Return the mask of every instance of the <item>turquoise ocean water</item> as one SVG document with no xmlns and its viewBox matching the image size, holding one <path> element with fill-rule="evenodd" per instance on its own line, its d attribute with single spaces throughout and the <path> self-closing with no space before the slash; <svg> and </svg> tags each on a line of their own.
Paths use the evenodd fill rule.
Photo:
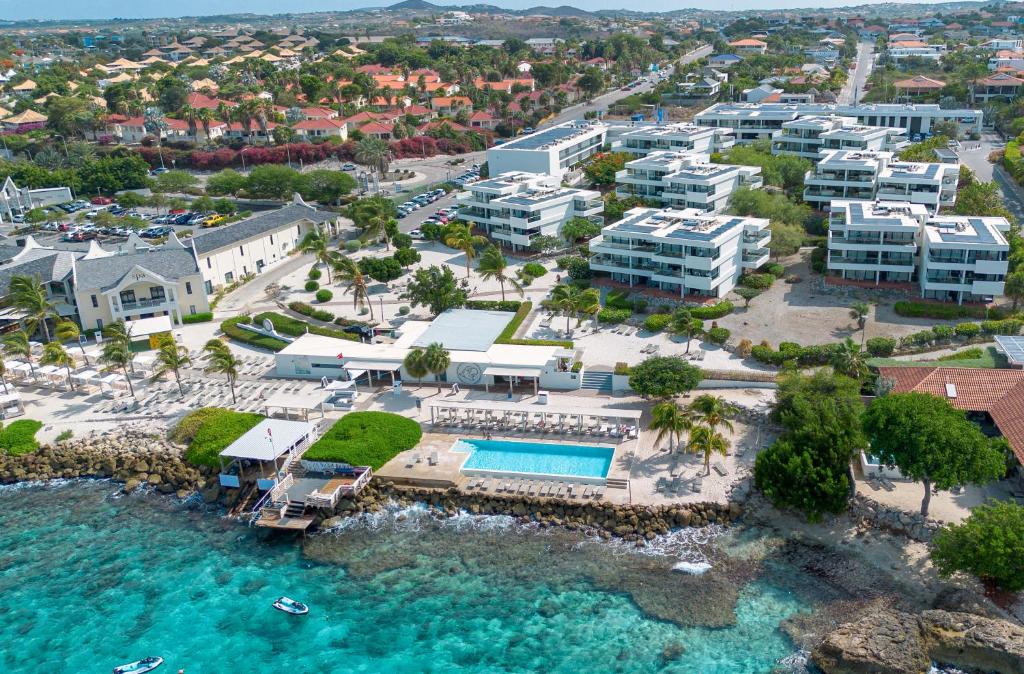
<svg viewBox="0 0 1024 674">
<path fill-rule="evenodd" d="M 304 546 L 282 541 L 260 541 L 256 531 L 155 495 L 117 496 L 117 485 L 105 482 L 75 482 L 57 486 L 0 488 L 0 672 L 107 673 L 116 665 L 154 654 L 167 658 L 161 672 L 285 672 L 293 674 L 336 672 L 580 672 L 750 674 L 769 672 L 794 649 L 778 628 L 779 622 L 806 607 L 792 593 L 760 579 L 743 586 L 735 603 L 735 624 L 723 627 L 686 626 L 651 616 L 637 605 L 668 598 L 659 590 L 637 603 L 616 581 L 637 591 L 654 560 L 624 547 L 585 540 L 573 534 L 525 530 L 502 518 L 460 518 L 441 522 L 411 511 L 365 518 L 338 532 L 314 537 Z M 312 613 L 300 619 L 271 609 L 270 603 L 282 594 L 309 603 Z M 682 555 L 698 561 L 711 542 L 696 535 L 693 542 L 681 544 Z M 659 610 L 697 609 L 684 594 L 670 597 Z"/>
</svg>

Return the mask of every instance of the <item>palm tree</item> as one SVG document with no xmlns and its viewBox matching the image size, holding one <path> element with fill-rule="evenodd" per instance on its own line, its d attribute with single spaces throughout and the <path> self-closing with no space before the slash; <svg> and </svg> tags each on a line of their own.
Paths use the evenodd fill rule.
<svg viewBox="0 0 1024 674">
<path fill-rule="evenodd" d="M 223 341 L 216 339 L 209 339 L 202 349 L 209 355 L 210 364 L 205 368 L 205 372 L 211 372 L 225 375 L 231 391 L 233 404 L 237 403 L 235 392 L 235 385 L 241 363 L 234 355 L 229 348 Z"/>
<path fill-rule="evenodd" d="M 37 277 L 26 275 L 13 275 L 10 280 L 9 287 L 9 294 L 12 306 L 26 314 L 26 322 L 33 332 L 41 324 L 46 342 L 50 342 L 50 335 L 47 323 L 47 318 L 54 314 L 54 304 L 48 300 L 45 287 Z"/>
<path fill-rule="evenodd" d="M 861 345 L 863 346 L 866 332 L 866 324 L 869 312 L 870 312 L 870 306 L 865 302 L 859 302 L 861 301 L 853 303 L 850 307 L 850 317 L 857 321 L 858 328 L 862 333 Z"/>
<path fill-rule="evenodd" d="M 468 225 L 462 224 L 458 224 L 450 227 L 444 242 L 448 247 L 460 250 L 464 253 L 466 260 L 466 275 L 468 279 L 471 272 L 471 263 L 476 254 L 476 247 L 487 243 L 487 239 L 481 235 L 473 235 Z"/>
<path fill-rule="evenodd" d="M 126 365 L 134 372 L 133 356 L 131 350 L 131 343 L 132 339 L 131 330 L 123 319 L 119 320 L 104 327 L 103 334 L 106 339 L 104 343 L 104 351 L 107 345 L 112 343 L 118 345 L 125 353 L 129 355 Z"/>
<path fill-rule="evenodd" d="M 390 239 L 388 235 L 389 226 L 393 219 L 387 218 L 382 215 L 375 215 L 367 220 L 363 232 L 366 239 L 381 240 L 385 242 L 387 250 L 390 250 Z"/>
<path fill-rule="evenodd" d="M 177 344 L 173 338 L 167 337 L 161 344 L 157 351 L 154 372 L 152 380 L 158 379 L 168 372 L 173 372 L 181 396 L 185 395 L 180 378 L 180 369 L 191 364 L 191 359 L 186 348 Z"/>
<path fill-rule="evenodd" d="M 705 425 L 715 432 L 720 427 L 727 429 L 731 434 L 734 430 L 733 424 L 728 417 L 738 412 L 737 407 L 718 396 L 710 394 L 702 394 L 693 400 L 688 407 L 688 411 L 693 420 L 697 423 Z"/>
<path fill-rule="evenodd" d="M 600 296 L 598 290 L 593 288 L 583 289 L 571 284 L 562 284 L 555 287 L 552 292 L 552 298 L 550 304 L 566 314 L 567 320 L 566 333 L 570 331 L 570 320 L 575 315 L 596 313 L 600 308 Z"/>
<path fill-rule="evenodd" d="M 419 348 L 413 348 L 406 356 L 403 361 L 403 366 L 408 374 L 416 379 L 418 388 L 421 387 L 421 379 L 429 373 L 424 359 L 425 351 Z"/>
<path fill-rule="evenodd" d="M 135 398 L 135 394 L 129 373 L 130 366 L 133 372 L 133 361 L 134 355 L 124 342 L 120 342 L 112 339 L 104 340 L 101 354 L 99 360 L 108 365 L 107 370 L 121 368 L 129 387 L 130 394 Z"/>
<path fill-rule="evenodd" d="M 659 445 L 666 436 L 669 441 L 669 449 L 671 453 L 675 443 L 679 441 L 683 432 L 691 429 L 691 421 L 685 411 L 672 401 L 666 401 L 656 404 L 652 410 L 652 419 L 649 425 L 649 430 L 657 430 L 658 434 L 655 440 L 655 445 Z"/>
<path fill-rule="evenodd" d="M 686 353 L 690 353 L 690 343 L 694 334 L 699 333 L 703 328 L 703 322 L 699 319 L 694 318 L 688 309 L 680 308 L 673 315 L 670 327 L 671 332 L 681 335 L 685 334 L 687 338 L 687 344 Z"/>
<path fill-rule="evenodd" d="M 382 176 L 387 172 L 390 156 L 390 148 L 387 142 L 381 139 L 375 137 L 367 136 L 360 140 L 357 146 L 354 157 L 357 162 L 372 168 L 380 172 Z"/>
<path fill-rule="evenodd" d="M 844 342 L 840 343 L 832 354 L 831 363 L 834 370 L 838 373 L 857 380 L 863 379 L 868 373 L 868 367 L 862 350 L 849 336 Z"/>
<path fill-rule="evenodd" d="M 8 388 L 6 382 L 6 378 L 7 372 L 5 363 L 0 359 L 0 382 L 3 386 L 4 391 L 5 395 L 8 394 Z"/>
<path fill-rule="evenodd" d="M 210 127 L 214 117 L 212 110 L 208 108 L 201 108 L 196 114 L 196 116 L 203 129 L 207 143 L 211 142 L 210 133 Z"/>
<path fill-rule="evenodd" d="M 198 141 L 197 135 L 198 127 L 197 121 L 198 119 L 198 114 L 197 110 L 187 103 L 181 108 L 180 113 L 181 119 L 187 123 L 189 134 L 192 137 L 194 143 Z"/>
<path fill-rule="evenodd" d="M 14 357 L 24 358 L 30 366 L 30 372 L 34 379 L 35 375 L 33 361 L 32 346 L 28 334 L 23 330 L 18 330 L 4 335 L 3 342 L 3 354 Z"/>
<path fill-rule="evenodd" d="M 433 374 L 438 385 L 438 393 L 441 393 L 440 379 L 440 375 L 446 372 L 451 363 L 450 354 L 443 344 L 438 342 L 435 342 L 428 345 L 426 349 L 423 351 L 422 360 L 423 365 L 429 373 Z"/>
<path fill-rule="evenodd" d="M 58 340 L 62 342 L 67 342 L 74 341 L 78 344 L 82 352 L 85 365 L 89 366 L 89 360 L 84 347 L 84 343 L 80 340 L 81 332 L 79 327 L 75 322 L 68 320 L 61 320 L 56 323 L 55 328 L 55 335 Z"/>
<path fill-rule="evenodd" d="M 312 230 L 302 240 L 299 245 L 300 252 L 306 253 L 310 253 L 314 256 L 316 264 L 321 264 L 326 268 L 328 276 L 328 283 L 332 283 L 332 279 L 331 272 L 332 266 L 340 256 L 339 252 L 330 250 L 327 237 L 318 230 Z"/>
<path fill-rule="evenodd" d="M 726 455 L 729 447 L 728 440 L 708 426 L 698 425 L 691 428 L 686 446 L 687 451 L 703 454 L 704 460 L 705 474 L 710 475 L 710 461 L 712 454 Z"/>
<path fill-rule="evenodd" d="M 600 299 L 600 292 L 595 288 L 586 288 L 579 293 L 576 299 L 574 310 L 577 316 L 577 328 L 581 322 L 584 315 L 592 315 L 596 314 L 601 310 Z"/>
<path fill-rule="evenodd" d="M 484 280 L 496 280 L 500 283 L 502 301 L 505 301 L 505 284 L 509 283 L 522 297 L 524 293 L 523 287 L 515 277 L 506 274 L 508 263 L 499 249 L 492 244 L 486 248 L 480 258 L 478 272 Z"/>
<path fill-rule="evenodd" d="M 67 374 L 69 389 L 73 390 L 74 386 L 71 374 L 71 368 L 75 363 L 73 358 L 60 342 L 50 342 L 44 345 L 40 363 L 46 365 L 52 365 L 65 368 Z"/>
<path fill-rule="evenodd" d="M 342 294 L 353 293 L 353 308 L 368 306 L 371 318 L 373 320 L 373 307 L 368 297 L 368 286 L 367 277 L 363 274 L 356 261 L 347 257 L 339 256 L 334 266 L 340 281 L 347 286 Z"/>
</svg>

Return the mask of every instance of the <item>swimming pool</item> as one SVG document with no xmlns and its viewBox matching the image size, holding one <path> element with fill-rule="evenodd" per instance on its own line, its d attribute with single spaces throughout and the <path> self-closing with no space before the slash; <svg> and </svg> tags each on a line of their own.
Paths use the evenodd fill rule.
<svg viewBox="0 0 1024 674">
<path fill-rule="evenodd" d="M 469 475 L 506 474 L 526 477 L 535 476 L 559 476 L 575 478 L 584 481 L 598 481 L 603 483 L 610 469 L 614 451 L 614 447 L 567 444 L 539 443 L 497 440 L 469 439 L 463 438 L 456 441 L 451 450 L 470 454 L 462 465 L 462 473 Z"/>
</svg>

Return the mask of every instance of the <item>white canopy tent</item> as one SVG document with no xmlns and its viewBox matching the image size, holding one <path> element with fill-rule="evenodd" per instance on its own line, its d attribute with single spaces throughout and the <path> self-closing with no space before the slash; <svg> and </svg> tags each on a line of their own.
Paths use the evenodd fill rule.
<svg viewBox="0 0 1024 674">
<path fill-rule="evenodd" d="M 157 316 L 155 317 L 145 318 L 132 321 L 126 321 L 126 328 L 133 340 L 155 334 L 171 332 L 174 328 L 170 316 Z"/>
<path fill-rule="evenodd" d="M 304 421 L 308 420 L 310 411 L 319 411 L 320 417 L 324 417 L 324 404 L 331 395 L 331 393 L 322 388 L 315 388 L 302 390 L 295 392 L 279 392 L 271 396 L 264 404 L 265 416 L 272 417 L 272 410 L 279 410 L 279 414 L 288 417 L 292 416 L 293 411 L 301 416 Z"/>
<path fill-rule="evenodd" d="M 0 418 L 6 419 L 11 417 L 20 416 L 25 413 L 24 404 L 20 396 L 16 393 L 9 393 L 4 395 L 0 395 Z"/>
</svg>

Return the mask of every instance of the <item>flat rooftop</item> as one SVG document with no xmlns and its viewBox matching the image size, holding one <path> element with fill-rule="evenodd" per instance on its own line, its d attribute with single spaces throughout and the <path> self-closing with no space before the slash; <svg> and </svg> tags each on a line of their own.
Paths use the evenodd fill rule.
<svg viewBox="0 0 1024 674">
<path fill-rule="evenodd" d="M 674 238 L 705 242 L 709 242 L 737 227 L 742 227 L 747 224 L 764 223 L 767 227 L 767 220 L 725 215 L 703 215 L 694 209 L 683 210 L 665 209 L 640 209 L 628 212 L 621 221 L 603 228 L 608 233 L 636 234 L 666 238 Z"/>
<path fill-rule="evenodd" d="M 921 220 L 929 214 L 925 205 L 897 202 L 857 201 L 858 200 L 842 201 L 836 200 L 831 203 L 832 213 L 844 211 L 847 213 L 846 224 L 851 225 L 869 226 L 881 228 L 894 228 L 907 227 L 917 229 Z"/>
<path fill-rule="evenodd" d="M 939 216 L 931 219 L 926 223 L 925 234 L 928 238 L 929 242 L 939 244 L 951 244 L 989 248 L 1004 248 L 1008 250 L 1009 246 L 999 227 L 1001 223 L 1007 223 L 1004 218 L 962 216 Z"/>
<path fill-rule="evenodd" d="M 422 334 L 413 342 L 413 346 L 425 348 L 431 344 L 441 342 L 448 350 L 484 352 L 489 349 L 514 316 L 512 312 L 507 312 L 461 309 L 454 309 L 445 312 L 436 318 Z"/>
<path fill-rule="evenodd" d="M 639 127 L 623 133 L 620 137 L 625 138 L 633 136 L 652 137 L 675 136 L 701 136 L 712 135 L 716 131 L 712 128 L 686 123 L 678 123 L 648 127 Z"/>
<path fill-rule="evenodd" d="M 560 146 L 606 130 L 606 126 L 593 124 L 582 124 L 575 121 L 565 125 L 556 126 L 519 137 L 493 149 L 498 150 L 537 150 Z"/>
</svg>

